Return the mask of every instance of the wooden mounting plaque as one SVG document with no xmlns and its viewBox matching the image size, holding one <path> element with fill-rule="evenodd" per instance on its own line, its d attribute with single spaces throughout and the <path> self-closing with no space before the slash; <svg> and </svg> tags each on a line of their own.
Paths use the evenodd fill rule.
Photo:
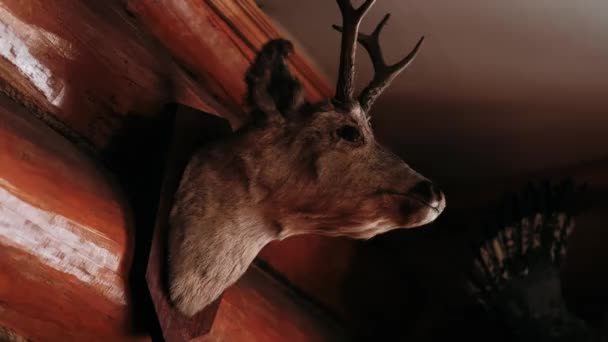
<svg viewBox="0 0 608 342">
<path fill-rule="evenodd" d="M 188 318 L 179 313 L 170 303 L 167 288 L 166 245 L 168 229 L 168 217 L 173 200 L 173 196 L 179 185 L 182 173 L 191 156 L 199 147 L 232 134 L 229 122 L 216 116 L 187 107 L 178 106 L 175 112 L 173 123 L 173 132 L 166 162 L 164 176 L 150 251 L 146 275 L 147 283 L 164 339 L 168 342 L 188 341 L 194 338 L 207 334 L 210 330 L 221 300 L 220 298 L 192 318 Z"/>
</svg>

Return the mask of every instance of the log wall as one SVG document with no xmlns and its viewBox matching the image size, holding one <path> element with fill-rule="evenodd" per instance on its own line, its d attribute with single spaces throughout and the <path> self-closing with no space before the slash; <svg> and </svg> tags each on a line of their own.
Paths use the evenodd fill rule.
<svg viewBox="0 0 608 342">
<path fill-rule="evenodd" d="M 134 236 L 129 205 L 114 178 L 99 164 L 84 154 L 71 143 L 2 95 L 0 104 L 0 326 L 7 326 L 23 336 L 36 340 L 84 340 L 94 336 L 100 340 L 120 340 L 130 330 L 128 276 L 131 265 Z"/>
</svg>

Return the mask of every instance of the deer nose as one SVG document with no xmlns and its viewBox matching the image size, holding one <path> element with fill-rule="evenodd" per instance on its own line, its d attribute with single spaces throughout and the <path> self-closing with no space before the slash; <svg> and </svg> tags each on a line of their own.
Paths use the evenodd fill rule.
<svg viewBox="0 0 608 342">
<path fill-rule="evenodd" d="M 416 184 L 410 191 L 421 199 L 424 202 L 431 207 L 440 211 L 444 209 L 445 205 L 445 197 L 442 191 L 433 183 L 427 180 L 425 180 Z"/>
</svg>

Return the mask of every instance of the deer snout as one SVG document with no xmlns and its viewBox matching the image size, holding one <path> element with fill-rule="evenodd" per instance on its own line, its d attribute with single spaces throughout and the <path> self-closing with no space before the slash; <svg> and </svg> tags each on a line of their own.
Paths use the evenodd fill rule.
<svg viewBox="0 0 608 342">
<path fill-rule="evenodd" d="M 428 180 L 423 180 L 418 183 L 410 190 L 410 194 L 418 199 L 439 213 L 443 211 L 446 205 L 445 195 L 443 193 L 435 184 Z"/>
</svg>

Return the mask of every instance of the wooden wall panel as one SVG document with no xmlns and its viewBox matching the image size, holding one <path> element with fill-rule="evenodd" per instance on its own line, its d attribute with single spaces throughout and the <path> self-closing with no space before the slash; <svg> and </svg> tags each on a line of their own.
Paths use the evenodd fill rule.
<svg viewBox="0 0 608 342">
<path fill-rule="evenodd" d="M 184 0 L 179 2 L 168 0 L 128 0 L 126 6 L 148 32 L 152 33 L 180 64 L 196 76 L 197 81 L 202 82 L 218 101 L 222 102 L 232 113 L 217 113 L 233 122 L 236 127 L 246 118 L 244 106 L 245 88 L 244 78 L 245 72 L 260 47 L 270 39 L 286 36 L 275 29 L 268 19 L 251 0 L 211 1 Z M 291 70 L 302 80 L 309 101 L 317 101 L 326 98 L 332 93 L 326 79 L 305 60 L 296 48 L 296 52 L 290 59 Z"/>
<path fill-rule="evenodd" d="M 129 208 L 119 187 L 100 165 L 90 159 L 69 142 L 6 98 L 0 95 L 0 322 L 0 326 L 5 326 L 26 337 L 41 341 L 81 341 L 94 335 L 99 340 L 125 340 L 130 328 L 128 281 L 134 239 Z"/>
<path fill-rule="evenodd" d="M 258 268 L 254 266 L 232 287 L 226 291 L 210 333 L 195 340 L 199 342 L 239 341 L 256 342 L 280 342 L 288 340 L 296 342 L 348 341 L 348 335 L 338 323 L 310 303 L 304 300 Z"/>
<path fill-rule="evenodd" d="M 359 241 L 343 238 L 332 238 L 313 235 L 303 235 L 289 238 L 285 240 L 272 242 L 261 251 L 258 258 L 275 270 L 291 284 L 303 292 L 316 302 L 343 318 L 347 317 L 347 299 L 344 295 L 344 291 L 348 284 L 350 271 L 358 265 L 353 260 L 358 251 Z"/>
<path fill-rule="evenodd" d="M 49 124 L 73 141 L 95 150 L 104 149 L 121 129 L 126 115 L 154 116 L 160 113 L 167 102 L 178 101 L 207 111 L 214 101 L 157 45 L 143 32 L 138 29 L 120 1 L 79 1 L 7 0 L 0 4 L 0 90 L 35 112 Z"/>
<path fill-rule="evenodd" d="M 168 254 L 167 247 L 169 224 L 169 215 L 172 205 L 174 194 L 179 186 L 182 174 L 193 152 L 200 148 L 221 139 L 226 139 L 233 134 L 228 121 L 209 114 L 200 112 L 184 106 L 178 106 L 167 123 L 168 129 L 171 137 L 163 167 L 164 171 L 162 177 L 160 190 L 158 195 L 159 199 L 154 221 L 150 223 L 152 235 L 149 255 L 146 256 L 145 277 L 147 285 L 153 304 L 153 308 L 164 339 L 169 342 L 187 341 L 193 338 L 207 334 L 214 322 L 215 316 L 222 298 L 217 299 L 203 310 L 192 317 L 185 317 L 172 305 L 168 291 L 168 269 L 167 260 Z"/>
</svg>

